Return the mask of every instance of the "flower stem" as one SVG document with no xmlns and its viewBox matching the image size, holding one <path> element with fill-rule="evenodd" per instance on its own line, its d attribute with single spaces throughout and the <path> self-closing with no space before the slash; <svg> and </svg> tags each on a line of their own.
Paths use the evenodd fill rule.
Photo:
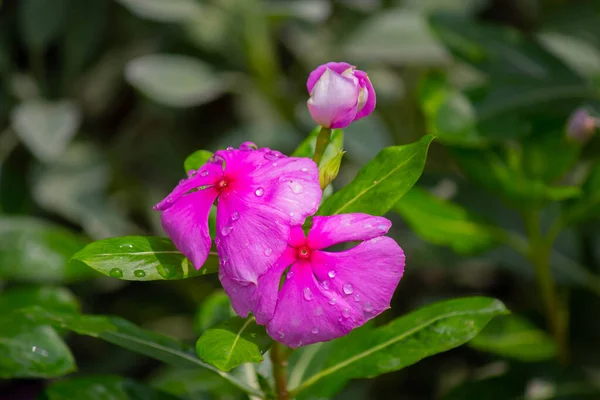
<svg viewBox="0 0 600 400">
<path fill-rule="evenodd" d="M 317 137 L 316 142 L 315 151 L 313 157 L 313 161 L 319 166 L 326 149 L 329 144 L 332 130 L 329 128 L 322 127 Z"/>
<path fill-rule="evenodd" d="M 567 341 L 568 315 L 566 306 L 560 301 L 555 282 L 552 276 L 550 268 L 550 257 L 552 244 L 556 235 L 552 232 L 548 237 L 543 237 L 540 226 L 540 217 L 538 211 L 531 211 L 523 214 L 526 229 L 529 239 L 529 245 L 528 258 L 534 267 L 537 281 L 542 299 L 548 324 L 552 334 L 556 342 L 558 350 L 558 358 L 561 363 L 567 363 L 569 358 Z"/>
<path fill-rule="evenodd" d="M 285 347 L 280 343 L 275 340 L 270 350 L 270 354 L 271 358 L 277 399 L 282 400 L 288 400 L 290 399 L 287 387 L 286 368 L 288 363 Z"/>
</svg>

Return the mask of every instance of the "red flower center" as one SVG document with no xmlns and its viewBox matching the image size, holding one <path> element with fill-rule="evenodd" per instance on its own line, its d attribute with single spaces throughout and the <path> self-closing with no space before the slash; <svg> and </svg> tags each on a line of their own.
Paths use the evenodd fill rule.
<svg viewBox="0 0 600 400">
<path fill-rule="evenodd" d="M 299 259 L 306 260 L 310 259 L 311 254 L 312 252 L 310 248 L 307 246 L 305 245 L 298 248 L 297 249 L 297 256 Z"/>
<path fill-rule="evenodd" d="M 229 183 L 228 180 L 224 179 L 222 179 L 217 182 L 216 187 L 218 191 L 222 191 L 227 187 Z"/>
</svg>

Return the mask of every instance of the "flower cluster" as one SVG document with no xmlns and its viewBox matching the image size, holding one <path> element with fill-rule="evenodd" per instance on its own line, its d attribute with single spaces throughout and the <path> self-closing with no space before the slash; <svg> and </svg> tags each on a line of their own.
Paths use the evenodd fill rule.
<svg viewBox="0 0 600 400">
<path fill-rule="evenodd" d="M 288 157 L 279 152 L 246 142 L 238 149 L 230 148 L 216 152 L 212 159 L 196 171 L 191 171 L 155 209 L 162 212 L 161 219 L 165 231 L 180 251 L 198 268 L 204 264 L 212 244 L 208 226 L 208 217 L 213 203 L 217 201 L 216 233 L 214 241 L 220 260 L 219 278 L 237 313 L 245 317 L 251 312 L 255 315 L 257 323 L 266 325 L 268 333 L 275 339 L 291 347 L 297 347 L 342 336 L 389 308 L 390 300 L 404 270 L 404 253 L 395 241 L 385 236 L 391 225 L 387 219 L 363 214 L 347 214 L 313 217 L 311 230 L 305 236 L 302 226 L 307 218 L 317 211 L 322 196 L 317 165 L 308 158 Z M 370 113 L 375 106 L 375 95 L 366 74 L 344 63 L 330 63 L 318 68 L 309 78 L 309 109 L 318 122 L 331 127 L 343 126 Z M 337 104 L 328 109 L 321 104 L 334 104 L 323 99 L 330 89 L 339 94 L 341 104 L 348 99 L 341 114 Z M 357 245 L 347 250 L 338 252 L 328 250 L 332 245 L 359 241 Z"/>
</svg>

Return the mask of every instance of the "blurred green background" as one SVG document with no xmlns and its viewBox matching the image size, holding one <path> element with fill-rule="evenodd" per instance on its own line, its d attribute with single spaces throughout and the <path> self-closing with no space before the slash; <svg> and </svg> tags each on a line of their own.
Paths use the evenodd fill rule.
<svg viewBox="0 0 600 400">
<path fill-rule="evenodd" d="M 440 136 L 431 148 L 420 186 L 444 201 L 422 208 L 432 197 L 414 192 L 392 212 L 393 236 L 407 252 L 407 267 L 391 310 L 378 319 L 378 324 L 438 299 L 483 293 L 500 299 L 531 323 L 530 336 L 514 336 L 523 349 L 544 342 L 546 325 L 532 270 L 526 259 L 476 224 L 480 219 L 520 236 L 526 235 L 517 209 L 524 203 L 540 205 L 543 227 L 570 210 L 576 214 L 558 235 L 550 261 L 570 311 L 571 363 L 561 366 L 551 357 L 506 353 L 463 347 L 425 360 L 405 370 L 368 381 L 351 382 L 338 399 L 565 399 L 600 398 L 593 386 L 600 377 L 600 274 L 599 228 L 600 179 L 589 178 L 599 158 L 597 138 L 575 144 L 565 141 L 565 126 L 571 113 L 580 106 L 595 114 L 600 91 L 600 2 L 596 0 L 270 0 L 3 0 L 0 4 L 0 289 L 7 290 L 25 285 L 68 285 L 88 313 L 116 314 L 148 328 L 191 341 L 206 327 L 198 308 L 220 286 L 215 276 L 168 282 L 135 283 L 106 279 L 67 260 L 89 240 L 132 234 L 163 235 L 158 214 L 151 209 L 184 175 L 183 159 L 197 149 L 215 150 L 249 141 L 290 154 L 314 126 L 306 109 L 306 75 L 317 66 L 328 61 L 346 61 L 369 73 L 379 100 L 374 114 L 346 129 L 344 165 L 334 187 L 343 187 L 382 147 L 413 142 L 428 132 Z M 68 338 L 82 375 L 93 373 L 119 374 L 175 391 L 185 391 L 190 399 L 238 399 L 237 392 L 215 387 L 207 377 L 191 377 L 192 389 L 169 387 L 169 368 L 115 346 L 73 334 Z M 0 380 L 0 399 L 34 399 L 49 382 L 42 380 Z M 520 170 L 514 177 L 501 169 L 518 159 Z"/>
</svg>

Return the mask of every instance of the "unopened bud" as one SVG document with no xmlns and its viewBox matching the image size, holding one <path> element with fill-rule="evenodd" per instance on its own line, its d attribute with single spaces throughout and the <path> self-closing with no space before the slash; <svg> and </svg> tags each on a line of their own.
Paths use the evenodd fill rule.
<svg viewBox="0 0 600 400">
<path fill-rule="evenodd" d="M 593 135 L 598 125 L 598 120 L 589 114 L 588 110 L 584 108 L 577 108 L 571 115 L 567 123 L 566 130 L 568 139 L 581 143 L 587 142 Z"/>
<path fill-rule="evenodd" d="M 325 189 L 338 175 L 343 155 L 345 154 L 345 151 L 339 150 L 337 154 L 330 159 L 325 162 L 319 169 L 319 175 L 320 185 L 322 189 Z"/>
</svg>

